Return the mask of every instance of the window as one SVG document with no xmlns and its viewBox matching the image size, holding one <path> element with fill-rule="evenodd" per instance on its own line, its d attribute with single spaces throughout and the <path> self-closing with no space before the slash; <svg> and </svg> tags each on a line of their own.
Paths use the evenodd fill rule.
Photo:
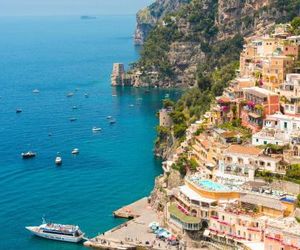
<svg viewBox="0 0 300 250">
<path fill-rule="evenodd" d="M 256 139 L 256 142 L 260 141 L 258 140 L 260 139 Z"/>
<path fill-rule="evenodd" d="M 287 129 L 287 122 L 284 122 L 284 129 Z"/>
<path fill-rule="evenodd" d="M 267 141 L 264 141 L 264 145 L 267 145 Z"/>
</svg>

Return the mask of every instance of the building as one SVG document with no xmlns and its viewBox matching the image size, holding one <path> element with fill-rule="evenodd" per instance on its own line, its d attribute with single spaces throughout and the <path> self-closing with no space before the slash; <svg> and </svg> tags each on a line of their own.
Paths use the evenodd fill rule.
<svg viewBox="0 0 300 250">
<path fill-rule="evenodd" d="M 242 125 L 249 128 L 253 131 L 256 132 L 260 130 L 263 124 L 263 119 L 268 115 L 274 114 L 280 110 L 279 95 L 275 93 L 268 90 L 257 87 L 248 88 L 244 89 L 244 103 L 242 103 L 241 114 L 240 114 L 242 121 Z"/>
<path fill-rule="evenodd" d="M 287 217 L 289 218 L 268 219 L 265 231 L 264 244 L 264 250 L 293 250 L 300 249 L 300 224 L 296 220 L 296 219 L 292 217 Z"/>
<path fill-rule="evenodd" d="M 281 104 L 283 108 L 285 114 L 297 116 L 300 116 L 300 74 L 287 74 L 286 79 L 286 80 L 280 87 L 277 91 L 282 97 L 281 100 Z"/>
<path fill-rule="evenodd" d="M 284 81 L 287 73 L 289 73 L 292 71 L 294 63 L 294 57 L 282 55 L 278 55 L 276 56 L 271 56 L 264 60 L 263 66 L 262 69 L 262 77 L 263 87 L 269 90 L 273 91 L 281 85 Z M 282 49 L 277 49 L 281 52 L 277 54 L 279 54 L 284 53 L 280 50 Z M 288 47 L 284 47 L 284 49 L 288 49 Z M 297 52 L 298 54 L 298 49 Z"/>
<path fill-rule="evenodd" d="M 278 112 L 272 115 L 267 116 L 264 121 L 262 130 L 260 132 L 256 133 L 252 136 L 252 145 L 265 145 L 269 144 L 280 145 L 285 145 L 290 143 L 292 138 L 294 138 L 297 134 L 299 137 L 300 131 L 300 117 L 296 117 L 282 114 Z"/>
</svg>

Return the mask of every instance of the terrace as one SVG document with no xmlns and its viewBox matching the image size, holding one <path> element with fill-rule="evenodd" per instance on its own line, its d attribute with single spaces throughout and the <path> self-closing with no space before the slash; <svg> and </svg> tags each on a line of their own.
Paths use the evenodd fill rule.
<svg viewBox="0 0 300 250">
<path fill-rule="evenodd" d="M 188 215 L 184 212 L 175 204 L 171 204 L 168 209 L 170 216 L 171 222 L 181 227 L 182 229 L 190 231 L 197 231 L 201 229 L 202 227 L 202 220 L 199 218 Z"/>
</svg>

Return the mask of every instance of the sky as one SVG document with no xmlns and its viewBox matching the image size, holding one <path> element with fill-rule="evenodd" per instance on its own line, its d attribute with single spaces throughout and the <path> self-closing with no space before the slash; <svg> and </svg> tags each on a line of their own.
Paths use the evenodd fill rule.
<svg viewBox="0 0 300 250">
<path fill-rule="evenodd" d="M 140 9 L 148 5 L 155 0 L 0 0 L 0 16 L 40 16 L 63 15 L 125 15 L 134 14 Z"/>
</svg>

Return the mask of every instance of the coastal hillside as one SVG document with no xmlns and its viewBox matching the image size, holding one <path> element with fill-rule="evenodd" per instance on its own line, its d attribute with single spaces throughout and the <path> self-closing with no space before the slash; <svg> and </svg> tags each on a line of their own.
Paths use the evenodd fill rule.
<svg viewBox="0 0 300 250">
<path fill-rule="evenodd" d="M 141 58 L 134 67 L 132 72 L 139 72 L 139 80 L 133 84 L 136 86 L 183 87 L 202 85 L 204 82 L 205 88 L 211 88 L 214 83 L 211 76 L 213 71 L 222 67 L 227 67 L 237 60 L 243 44 L 243 39 L 252 35 L 271 32 L 275 23 L 286 23 L 299 14 L 300 1 L 295 0 L 193 0 L 188 3 L 181 4 L 189 1 L 159 1 L 138 13 L 138 33 L 148 34 L 141 53 Z M 225 84 L 218 82 L 219 85 Z M 147 22 L 140 20 L 148 20 Z"/>
<path fill-rule="evenodd" d="M 141 10 L 137 13 L 137 25 L 134 38 L 135 44 L 140 45 L 142 45 L 150 32 L 161 18 L 170 13 L 177 11 L 182 5 L 190 2 L 192 0 L 156 0 L 155 2 L 148 7 L 145 8 Z"/>
</svg>

